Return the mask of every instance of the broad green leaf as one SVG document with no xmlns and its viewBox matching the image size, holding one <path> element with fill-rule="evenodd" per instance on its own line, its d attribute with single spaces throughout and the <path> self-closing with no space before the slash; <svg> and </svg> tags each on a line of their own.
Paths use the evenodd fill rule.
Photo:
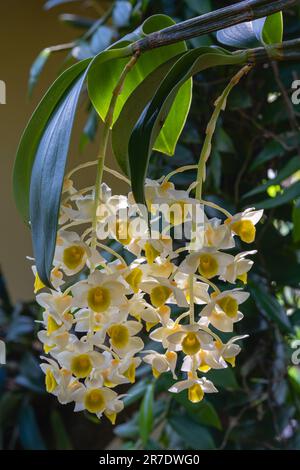
<svg viewBox="0 0 300 470">
<path fill-rule="evenodd" d="M 31 96 L 34 88 L 51 54 L 51 50 L 49 48 L 45 48 L 47 49 L 42 50 L 32 65 L 30 71 L 29 77 L 28 90 L 29 96 Z"/>
<path fill-rule="evenodd" d="M 262 45 L 273 44 L 282 42 L 283 30 L 283 20 L 281 11 L 269 16 L 269 17 L 262 18 L 252 21 L 241 23 L 224 29 L 217 32 L 217 38 L 220 43 L 230 46 L 240 48 L 250 48 Z"/>
<path fill-rule="evenodd" d="M 120 58 L 109 62 L 103 63 L 99 60 L 95 60 L 90 69 L 88 76 L 88 89 L 90 98 L 101 119 L 104 120 L 108 111 L 113 91 L 126 64 L 130 60 L 127 58 Z M 135 88 L 156 68 L 161 64 L 180 53 L 186 51 L 186 47 L 184 41 L 176 44 L 153 49 L 142 54 L 135 65 L 126 77 L 122 92 L 119 96 L 115 107 L 114 116 L 114 122 L 118 117 L 120 112 L 126 101 Z M 145 36 L 150 33 L 167 27 L 173 25 L 174 21 L 169 17 L 164 15 L 154 15 L 146 20 L 139 29 L 122 39 L 122 43 L 127 43 Z"/>
<path fill-rule="evenodd" d="M 78 77 L 88 66 L 90 60 L 87 60 L 74 65 L 68 69 L 54 82 L 36 109 L 31 118 L 22 136 L 17 153 L 14 168 L 13 181 L 14 195 L 16 204 L 21 216 L 25 222 L 29 223 L 29 191 L 32 166 L 34 162 L 36 151 L 45 127 L 52 113 L 66 92 Z"/>
<path fill-rule="evenodd" d="M 20 411 L 19 418 L 19 433 L 21 444 L 23 449 L 28 450 L 45 450 L 46 446 L 38 425 L 33 407 L 27 403 L 23 403 Z"/>
<path fill-rule="evenodd" d="M 61 194 L 72 129 L 79 98 L 86 75 L 86 71 L 73 85 L 55 110 L 45 128 L 37 149 L 31 175 L 30 188 L 30 218 L 32 234 L 33 249 L 38 273 L 40 278 L 45 285 L 51 287 L 50 275 L 56 242 L 56 237 Z"/>
<path fill-rule="evenodd" d="M 271 179 L 265 183 L 254 188 L 250 191 L 243 195 L 243 198 L 245 198 L 264 192 L 271 186 L 279 184 L 284 180 L 290 176 L 295 172 L 300 169 L 300 165 L 299 158 L 298 156 L 289 160 L 289 162 L 280 170 L 275 178 Z"/>
<path fill-rule="evenodd" d="M 129 97 L 123 107 L 117 120 L 112 129 L 112 143 L 114 154 L 120 167 L 125 174 L 129 175 L 128 160 L 128 147 L 130 136 L 136 122 L 149 101 L 152 99 L 156 90 L 165 76 L 180 56 L 180 54 L 170 59 L 155 69 L 139 84 Z M 185 120 L 185 117 L 181 112 L 176 123 L 176 127 L 181 126 Z M 176 142 L 173 140 L 174 149 Z M 168 124 L 167 125 L 164 130 L 167 131 Z M 173 114 L 171 110 L 170 115 Z M 158 138 L 160 138 L 162 131 Z"/>
<path fill-rule="evenodd" d="M 300 199 L 298 199 L 295 203 L 292 214 L 293 230 L 293 239 L 295 243 L 296 243 L 300 242 Z M 297 159 L 299 158 L 298 156 Z"/>
<path fill-rule="evenodd" d="M 170 425 L 179 436 L 180 436 L 187 446 L 189 448 L 197 450 L 208 450 L 215 449 L 215 444 L 211 435 L 208 429 L 200 425 L 191 419 L 185 416 L 178 414 L 173 414 L 168 421 Z"/>
<path fill-rule="evenodd" d="M 222 49 L 214 48 L 207 48 L 203 47 L 189 51 L 180 58 L 178 60 L 168 73 L 151 101 L 144 110 L 133 130 L 129 142 L 129 163 L 133 194 L 137 203 L 145 204 L 144 191 L 144 183 L 146 176 L 151 152 L 160 131 L 167 118 L 175 98 L 182 85 L 195 74 L 208 68 L 219 65 L 240 64 L 245 62 L 247 54 L 243 53 L 237 54 L 232 54 L 228 53 Z"/>
<path fill-rule="evenodd" d="M 283 333 L 288 333 L 293 331 L 292 327 L 289 320 L 285 310 L 284 309 L 275 297 L 270 294 L 263 286 L 258 283 L 249 285 L 249 289 L 253 299 L 257 305 L 258 311 L 262 312 L 268 317 L 275 322 Z"/>
<path fill-rule="evenodd" d="M 296 182 L 286 189 L 279 195 L 273 198 L 270 198 L 260 202 L 256 203 L 255 206 L 258 209 L 269 209 L 281 206 L 288 203 L 297 198 L 300 197 L 300 181 Z"/>
<path fill-rule="evenodd" d="M 144 444 L 146 444 L 150 435 L 152 431 L 153 425 L 153 413 L 154 391 L 154 384 L 152 383 L 147 386 L 144 397 L 139 412 L 139 424 L 140 436 Z"/>
</svg>

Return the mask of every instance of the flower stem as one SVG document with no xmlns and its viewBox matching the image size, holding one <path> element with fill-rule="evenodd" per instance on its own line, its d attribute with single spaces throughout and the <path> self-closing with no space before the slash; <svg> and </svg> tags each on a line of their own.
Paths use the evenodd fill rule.
<svg viewBox="0 0 300 470">
<path fill-rule="evenodd" d="M 239 83 L 240 79 L 250 71 L 254 64 L 247 64 L 241 69 L 237 72 L 226 87 L 223 92 L 215 102 L 215 108 L 212 115 L 210 120 L 206 129 L 206 135 L 200 156 L 198 166 L 196 196 L 197 200 L 202 198 L 202 187 L 206 177 L 206 163 L 210 155 L 212 146 L 212 141 L 218 119 L 221 112 L 225 110 L 229 94 L 235 85 Z"/>
<path fill-rule="evenodd" d="M 113 121 L 114 113 L 117 100 L 122 91 L 123 86 L 127 75 L 135 64 L 138 58 L 139 54 L 137 53 L 131 57 L 129 61 L 125 66 L 120 76 L 117 84 L 113 91 L 111 100 L 104 122 L 103 130 L 100 145 L 98 156 L 97 170 L 95 188 L 94 198 L 93 219 L 92 224 L 93 230 L 92 247 L 96 247 L 97 233 L 96 235 L 97 225 L 97 210 L 99 201 L 101 198 L 101 186 L 104 168 L 105 159 L 107 152 L 108 143 L 110 131 Z"/>
</svg>

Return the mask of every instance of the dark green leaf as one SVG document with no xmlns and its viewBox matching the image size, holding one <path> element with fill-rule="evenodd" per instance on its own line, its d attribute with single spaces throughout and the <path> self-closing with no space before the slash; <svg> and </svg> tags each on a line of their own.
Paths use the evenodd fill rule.
<svg viewBox="0 0 300 470">
<path fill-rule="evenodd" d="M 210 370 L 206 375 L 206 377 L 210 380 L 218 387 L 234 391 L 234 390 L 238 390 L 240 388 L 237 382 L 234 372 L 232 368 L 228 367 L 228 368 L 220 370 Z"/>
<path fill-rule="evenodd" d="M 298 199 L 295 203 L 294 207 L 293 208 L 292 218 L 293 226 L 293 239 L 295 243 L 298 243 L 300 240 L 300 199 Z M 300 157 L 297 157 L 297 161 L 299 158 Z"/>
<path fill-rule="evenodd" d="M 281 206 L 288 203 L 297 198 L 300 196 L 300 181 L 296 182 L 286 189 L 276 197 L 267 199 L 263 201 L 256 203 L 255 206 L 258 209 L 269 209 Z"/>
<path fill-rule="evenodd" d="M 257 306 L 259 311 L 263 312 L 269 319 L 274 321 L 279 327 L 283 333 L 292 332 L 293 330 L 285 310 L 280 304 L 277 299 L 268 292 L 262 285 L 258 283 L 249 285 L 249 289 L 254 300 Z"/>
<path fill-rule="evenodd" d="M 208 450 L 215 449 L 215 444 L 211 435 L 207 428 L 203 427 L 194 421 L 187 417 L 177 414 L 172 414 L 169 420 L 169 423 L 174 430 L 183 440 L 187 446 L 189 448 L 197 450 Z"/>
<path fill-rule="evenodd" d="M 130 388 L 126 396 L 123 401 L 125 406 L 128 406 L 134 403 L 140 399 L 144 394 L 147 387 L 147 384 L 143 381 L 141 380 L 131 387 Z"/>
<path fill-rule="evenodd" d="M 123 107 L 118 118 L 113 127 L 112 132 L 112 142 L 114 153 L 120 167 L 125 174 L 129 175 L 128 160 L 128 147 L 130 136 L 136 122 L 147 104 L 153 96 L 156 90 L 164 77 L 174 64 L 179 56 L 175 56 L 159 66 L 146 77 L 136 88 L 129 97 Z M 185 116 L 180 113 L 177 125 L 182 125 L 181 118 Z M 173 139 L 173 145 L 175 144 Z"/>
<path fill-rule="evenodd" d="M 146 444 L 150 435 L 152 431 L 153 425 L 153 412 L 154 390 L 154 384 L 149 384 L 146 389 L 143 401 L 142 401 L 139 412 L 139 426 L 140 436 L 144 444 Z"/>
<path fill-rule="evenodd" d="M 289 161 L 278 173 L 276 177 L 272 179 L 261 185 L 260 185 L 243 195 L 244 198 L 248 197 L 264 192 L 271 186 L 279 184 L 295 172 L 300 169 L 300 165 L 299 158 L 298 156 L 289 160 Z"/>
<path fill-rule="evenodd" d="M 285 151 L 283 147 L 278 141 L 272 140 L 265 145 L 263 149 L 255 159 L 251 165 L 250 167 L 250 171 L 253 171 L 259 166 L 276 157 L 280 157 L 280 156 L 284 155 Z"/>
<path fill-rule="evenodd" d="M 188 52 L 181 57 L 175 64 L 165 78 L 151 101 L 144 110 L 133 130 L 129 143 L 129 163 L 133 194 L 137 203 L 145 204 L 144 191 L 144 183 L 146 176 L 151 152 L 157 137 L 167 118 L 172 105 L 177 94 L 183 84 L 195 74 L 210 67 L 219 65 L 240 64 L 247 60 L 244 53 L 234 55 L 217 48 L 199 48 Z"/>
<path fill-rule="evenodd" d="M 190 416 L 196 421 L 202 424 L 214 427 L 220 430 L 223 429 L 218 415 L 214 407 L 211 403 L 206 400 L 204 400 L 199 403 L 193 403 L 188 400 L 187 393 L 180 393 L 178 394 L 174 394 L 174 399 L 184 407 L 187 411 Z"/>
<path fill-rule="evenodd" d="M 37 270 L 40 278 L 45 285 L 51 286 L 50 275 L 56 242 L 57 225 L 59 214 L 61 192 L 63 184 L 65 169 L 73 124 L 77 107 L 78 101 L 85 78 L 86 74 L 84 72 L 68 92 L 52 115 L 44 130 L 42 137 L 38 146 L 34 163 L 32 170 L 30 188 L 30 217 L 32 233 L 33 248 L 36 261 Z"/>
<path fill-rule="evenodd" d="M 15 202 L 20 213 L 24 221 L 29 222 L 29 194 L 31 173 L 38 145 L 47 123 L 54 110 L 61 100 L 63 96 L 82 72 L 87 68 L 90 60 L 86 60 L 75 65 L 66 70 L 54 83 L 50 88 L 36 109 L 31 118 L 22 136 L 17 153 L 14 169 L 13 181 Z"/>
</svg>

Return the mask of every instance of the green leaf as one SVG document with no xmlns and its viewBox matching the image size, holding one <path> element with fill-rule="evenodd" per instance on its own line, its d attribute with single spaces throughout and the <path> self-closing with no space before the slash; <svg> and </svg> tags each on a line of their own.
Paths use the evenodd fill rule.
<svg viewBox="0 0 300 470">
<path fill-rule="evenodd" d="M 176 433 L 180 436 L 187 446 L 189 448 L 197 450 L 210 450 L 216 448 L 215 444 L 211 435 L 207 428 L 203 427 L 191 419 L 185 416 L 178 414 L 172 414 L 169 420 L 169 423 Z"/>
<path fill-rule="evenodd" d="M 249 289 L 253 299 L 255 302 L 259 311 L 263 312 L 266 316 L 272 320 L 279 326 L 280 330 L 284 333 L 292 332 L 293 330 L 285 310 L 284 309 L 274 296 L 271 295 L 262 285 L 257 282 L 254 286 L 254 284 L 249 285 Z"/>
<path fill-rule="evenodd" d="M 113 91 L 116 86 L 122 71 L 128 61 L 128 58 L 120 58 L 104 63 L 99 60 L 95 60 L 90 69 L 88 76 L 88 89 L 90 98 L 95 108 L 103 121 L 108 111 Z M 115 122 L 128 98 L 135 89 L 154 69 L 174 56 L 187 50 L 184 42 L 174 44 L 154 49 L 146 52 L 141 55 L 135 65 L 126 77 L 122 92 L 119 96 L 115 107 L 113 121 Z M 141 38 L 152 32 L 165 28 L 174 24 L 174 22 L 170 17 L 163 15 L 154 15 L 146 20 L 143 24 L 135 33 L 122 39 L 122 43 L 131 39 Z"/>
<path fill-rule="evenodd" d="M 262 32 L 262 40 L 264 44 L 276 44 L 282 42 L 283 34 L 283 17 L 282 12 L 278 12 L 266 18 Z"/>
<path fill-rule="evenodd" d="M 300 241 L 300 199 L 298 199 L 295 203 L 292 214 L 293 230 L 293 240 L 296 244 L 297 243 Z M 297 157 L 297 161 L 298 159 L 300 157 Z"/>
<path fill-rule="evenodd" d="M 250 48 L 262 45 L 279 43 L 282 42 L 283 32 L 283 21 L 282 12 L 278 12 L 268 17 L 262 18 L 252 21 L 241 23 L 224 29 L 217 32 L 217 38 L 220 43 L 234 47 L 241 48 Z"/>
<path fill-rule="evenodd" d="M 129 163 L 133 194 L 137 203 L 145 204 L 144 191 L 144 184 L 146 176 L 151 152 L 160 131 L 167 118 L 172 105 L 177 94 L 183 84 L 195 74 L 208 68 L 219 65 L 240 64 L 246 60 L 246 56 L 244 53 L 236 54 L 231 54 L 221 49 L 215 48 L 207 48 L 203 47 L 189 51 L 182 56 L 175 64 L 165 78 L 151 101 L 144 110 L 133 130 L 129 142 Z"/>
<path fill-rule="evenodd" d="M 140 398 L 144 396 L 147 386 L 147 384 L 143 381 L 139 381 L 134 385 L 130 388 L 123 401 L 124 403 L 124 407 L 129 406 L 139 400 Z"/>
<path fill-rule="evenodd" d="M 50 417 L 51 421 L 51 424 L 55 440 L 55 449 L 58 450 L 72 450 L 73 446 L 63 421 L 58 411 L 57 410 L 53 410 Z"/>
<path fill-rule="evenodd" d="M 30 191 L 30 217 L 32 233 L 33 250 L 36 261 L 37 270 L 40 278 L 45 285 L 51 287 L 50 274 L 55 249 L 56 241 L 57 226 L 59 214 L 61 193 L 73 124 L 79 98 L 86 75 L 85 71 L 70 89 L 52 115 L 43 132 L 42 137 L 38 146 L 31 174 Z"/>
<path fill-rule="evenodd" d="M 27 403 L 23 403 L 19 416 L 19 432 L 21 444 L 23 449 L 28 450 L 45 450 L 46 446 L 38 425 L 33 407 Z"/>
<path fill-rule="evenodd" d="M 240 388 L 237 382 L 234 372 L 232 368 L 228 367 L 228 368 L 220 370 L 210 370 L 206 375 L 207 378 L 212 381 L 217 386 L 215 387 L 220 387 L 229 390 L 236 391 L 234 390 L 239 390 Z"/>
<path fill-rule="evenodd" d="M 29 193 L 31 172 L 34 161 L 37 148 L 46 125 L 52 113 L 61 100 L 63 96 L 82 72 L 87 68 L 90 60 L 86 60 L 74 65 L 68 69 L 53 83 L 33 114 L 22 136 L 17 153 L 14 168 L 13 181 L 14 195 L 16 204 L 21 216 L 25 222 L 29 223 Z"/>
<path fill-rule="evenodd" d="M 47 49 L 42 50 L 32 65 L 30 70 L 28 88 L 29 96 L 31 96 L 34 88 L 37 83 L 38 80 L 51 54 L 51 50 L 49 48 L 45 48 Z"/>
<path fill-rule="evenodd" d="M 177 55 L 162 64 L 150 73 L 136 88 L 129 97 L 123 107 L 117 120 L 112 129 L 112 143 L 114 154 L 119 165 L 125 174 L 129 175 L 128 160 L 128 146 L 131 133 L 139 117 L 149 101 L 152 99 L 155 92 L 163 79 L 179 57 L 181 55 Z M 169 121 L 160 133 L 158 139 L 162 139 L 164 135 L 169 134 L 168 127 L 173 124 Z M 176 126 L 181 128 L 185 120 L 185 114 L 179 113 Z M 170 111 L 170 116 L 176 112 L 178 105 L 174 103 L 176 107 Z M 173 138 L 173 147 L 168 149 L 173 153 L 176 143 Z M 174 136 L 178 135 L 178 130 L 174 129 Z M 157 151 L 161 149 L 156 141 Z M 163 139 L 169 142 L 170 140 Z M 180 100 L 181 95 L 178 96 Z"/>
<path fill-rule="evenodd" d="M 297 198 L 300 196 L 300 181 L 296 182 L 286 189 L 279 195 L 273 198 L 270 198 L 255 204 L 256 209 L 269 209 L 281 206 L 288 203 Z"/>
<path fill-rule="evenodd" d="M 150 435 L 152 431 L 153 425 L 153 413 L 154 391 L 154 383 L 148 385 L 146 389 L 144 398 L 141 405 L 139 412 L 139 424 L 140 436 L 142 440 L 143 444 L 146 444 Z"/>
<path fill-rule="evenodd" d="M 275 178 L 271 179 L 265 183 L 254 188 L 250 191 L 243 195 L 243 198 L 245 198 L 264 192 L 271 186 L 279 184 L 295 172 L 300 169 L 300 166 L 299 157 L 297 156 L 291 159 L 290 159 L 288 163 L 280 170 Z"/>
<path fill-rule="evenodd" d="M 217 429 L 221 430 L 222 426 L 218 415 L 214 407 L 211 403 L 206 400 L 204 400 L 199 403 L 193 403 L 188 400 L 187 393 L 180 393 L 178 394 L 174 394 L 174 399 L 184 407 L 187 411 L 190 416 L 196 421 L 202 424 L 214 427 Z"/>
<path fill-rule="evenodd" d="M 285 150 L 282 145 L 278 141 L 272 140 L 265 145 L 263 149 L 255 159 L 251 165 L 249 169 L 251 173 L 253 171 L 259 166 L 274 158 L 280 157 L 284 155 L 285 151 Z"/>
</svg>

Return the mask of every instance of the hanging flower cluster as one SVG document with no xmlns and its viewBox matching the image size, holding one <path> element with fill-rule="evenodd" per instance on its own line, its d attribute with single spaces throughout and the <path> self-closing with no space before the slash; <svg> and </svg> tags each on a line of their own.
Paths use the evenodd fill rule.
<svg viewBox="0 0 300 470">
<path fill-rule="evenodd" d="M 190 196 L 190 191 L 177 190 L 167 177 L 157 181 L 147 180 L 145 189 L 147 209 L 152 216 L 150 224 L 140 208 L 136 206 L 131 192 L 127 196 L 113 195 L 107 185 L 102 183 L 95 217 L 95 188 L 78 191 L 74 188 L 72 180 L 67 177 L 63 189 L 59 228 L 51 278 L 53 289 L 37 293 L 37 301 L 44 310 L 41 330 L 38 335 L 45 352 L 41 366 L 45 374 L 46 388 L 63 404 L 75 402 L 75 411 L 87 410 L 100 418 L 103 414 L 114 423 L 117 415 L 123 408 L 122 396 L 116 392 L 117 385 L 135 383 L 135 371 L 142 361 L 150 365 L 155 378 L 170 370 L 175 381 L 169 392 L 177 393 L 187 389 L 190 402 L 200 402 L 205 393 L 218 392 L 212 382 L 204 377 L 209 369 L 223 369 L 234 364 L 241 347 L 236 342 L 246 336 L 231 337 L 224 344 L 215 331 L 233 333 L 234 324 L 244 318 L 239 307 L 250 295 L 240 288 L 232 288 L 235 283 L 247 283 L 247 274 L 254 262 L 247 258 L 256 251 L 247 251 L 234 255 L 227 252 L 234 249 L 236 238 L 248 244 L 255 240 L 255 226 L 262 216 L 262 212 L 249 209 L 233 216 L 211 203 L 201 202 L 200 210 L 193 211 L 200 202 Z M 218 208 L 226 219 L 208 218 L 205 212 L 205 204 Z M 44 288 L 33 266 L 36 275 L 35 292 Z M 152 340 L 152 349 L 145 349 L 144 340 L 148 337 Z M 180 238 L 176 237 L 176 231 L 184 225 L 186 230 Z M 163 217 L 158 216 L 157 207 L 167 208 Z M 111 246 L 112 241 L 121 248 L 120 252 L 114 250 Z M 222 291 L 215 283 L 222 285 Z"/>
</svg>

